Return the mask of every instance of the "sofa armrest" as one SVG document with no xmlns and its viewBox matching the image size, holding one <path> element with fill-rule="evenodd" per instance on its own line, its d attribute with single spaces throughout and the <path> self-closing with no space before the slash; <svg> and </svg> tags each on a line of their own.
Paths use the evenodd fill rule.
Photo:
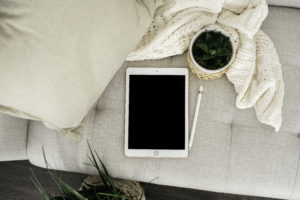
<svg viewBox="0 0 300 200">
<path fill-rule="evenodd" d="M 298 0 L 267 0 L 268 5 L 277 6 L 287 7 L 300 8 L 300 1 Z"/>
<path fill-rule="evenodd" d="M 22 160 L 27 159 L 26 147 L 27 139 L 27 134 L 28 120 L 14 117 L 4 114 L 0 114 L 0 161 Z"/>
</svg>

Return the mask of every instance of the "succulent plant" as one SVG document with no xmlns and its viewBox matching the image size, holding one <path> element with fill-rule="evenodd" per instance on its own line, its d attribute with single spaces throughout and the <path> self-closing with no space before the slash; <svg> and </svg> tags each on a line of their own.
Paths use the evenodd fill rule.
<svg viewBox="0 0 300 200">
<path fill-rule="evenodd" d="M 196 62 L 201 66 L 207 69 L 212 70 L 220 69 L 228 64 L 231 58 L 233 52 L 232 45 L 229 38 L 220 32 L 218 31 L 209 30 L 202 32 L 194 42 L 193 46 L 192 47 L 192 54 Z"/>
</svg>

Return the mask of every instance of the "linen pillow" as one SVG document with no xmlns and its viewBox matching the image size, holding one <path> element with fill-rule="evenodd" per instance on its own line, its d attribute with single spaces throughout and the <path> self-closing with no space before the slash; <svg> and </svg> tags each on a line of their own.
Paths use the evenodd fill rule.
<svg viewBox="0 0 300 200">
<path fill-rule="evenodd" d="M 114 74 L 130 52 L 137 44 L 149 26 L 156 8 L 162 2 L 154 0 L 123 0 L 119 1 L 103 0 L 35 0 L 26 1 L 14 0 L 2 0 L 0 10 L 0 112 L 24 118 L 44 121 L 45 126 L 62 131 L 69 139 L 76 140 L 80 139 L 80 132 L 78 128 L 88 111 L 99 97 Z"/>
</svg>

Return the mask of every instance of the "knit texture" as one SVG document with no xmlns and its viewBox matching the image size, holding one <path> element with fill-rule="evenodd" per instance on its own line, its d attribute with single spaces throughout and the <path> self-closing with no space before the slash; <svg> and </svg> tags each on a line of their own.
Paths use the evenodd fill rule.
<svg viewBox="0 0 300 200">
<path fill-rule="evenodd" d="M 187 1 L 183 0 L 165 0 L 165 4 L 157 10 L 152 23 L 147 32 L 142 39 L 133 52 L 128 56 L 127 60 L 131 61 L 136 60 L 157 59 L 180 54 L 187 50 L 191 39 L 198 31 L 204 28 L 211 27 L 221 29 L 229 34 L 236 46 L 237 51 L 232 65 L 226 74 L 228 78 L 233 84 L 237 93 L 236 102 L 236 106 L 241 109 L 254 107 L 258 118 L 260 122 L 273 126 L 275 131 L 279 131 L 282 121 L 282 108 L 284 93 L 284 85 L 282 76 L 281 65 L 275 48 L 272 42 L 266 34 L 259 29 L 268 12 L 268 7 L 265 0 L 242 0 L 238 1 L 234 0 L 191 0 Z"/>
</svg>

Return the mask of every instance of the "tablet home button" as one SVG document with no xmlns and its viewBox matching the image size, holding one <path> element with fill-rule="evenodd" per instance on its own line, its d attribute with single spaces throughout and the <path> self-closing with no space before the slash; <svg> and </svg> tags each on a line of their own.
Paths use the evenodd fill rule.
<svg viewBox="0 0 300 200">
<path fill-rule="evenodd" d="M 156 150 L 154 153 L 154 156 L 158 156 L 159 154 L 158 150 L 157 152 Z"/>
</svg>

